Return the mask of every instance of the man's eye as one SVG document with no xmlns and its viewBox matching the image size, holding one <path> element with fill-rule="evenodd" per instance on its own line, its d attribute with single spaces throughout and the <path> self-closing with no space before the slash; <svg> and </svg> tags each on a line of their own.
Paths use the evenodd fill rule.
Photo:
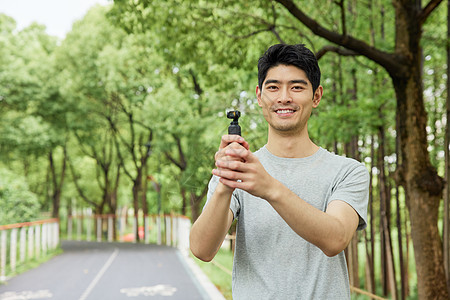
<svg viewBox="0 0 450 300">
<path fill-rule="evenodd" d="M 297 90 L 303 90 L 303 87 L 301 86 L 293 86 L 292 89 Z"/>
<path fill-rule="evenodd" d="M 272 90 L 274 90 L 278 88 L 275 86 L 268 86 L 267 89 Z"/>
</svg>

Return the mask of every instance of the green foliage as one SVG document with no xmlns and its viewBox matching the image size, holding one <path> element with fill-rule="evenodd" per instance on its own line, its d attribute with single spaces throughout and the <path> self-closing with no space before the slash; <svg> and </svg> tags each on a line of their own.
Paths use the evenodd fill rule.
<svg viewBox="0 0 450 300">
<path fill-rule="evenodd" d="M 214 259 L 214 262 L 204 262 L 192 256 L 194 260 L 211 281 L 220 291 L 225 298 L 226 299 L 232 299 L 231 280 L 231 272 L 233 265 L 233 253 L 229 250 L 224 249 L 220 249 Z"/>
<path fill-rule="evenodd" d="M 443 26 L 447 21 L 446 10 L 442 9 L 432 14 L 425 25 L 424 36 L 422 40 L 424 63 L 423 81 L 424 83 L 424 99 L 426 108 L 428 112 L 428 125 L 427 129 L 429 146 L 431 162 L 437 169 L 440 175 L 444 176 L 444 146 L 445 124 L 443 119 L 443 115 L 446 109 L 447 85 L 447 77 L 446 52 L 442 50 L 445 49 L 447 41 L 446 36 L 443 32 Z"/>
<path fill-rule="evenodd" d="M 149 180 L 145 193 L 150 213 L 157 213 L 158 198 L 162 201 L 163 212 L 182 212 L 183 200 L 205 201 L 201 197 L 210 176 L 221 135 L 226 134 L 229 121 L 225 115 L 227 110 L 238 109 L 242 112 L 241 125 L 243 134 L 254 152 L 266 143 L 267 127 L 255 97 L 258 58 L 269 45 L 280 42 L 305 44 L 317 53 L 329 44 L 313 34 L 276 1 L 194 0 L 149 1 L 145 0 L 116 0 L 111 7 L 95 7 L 73 26 L 72 30 L 61 43 L 46 34 L 42 25 L 36 24 L 17 32 L 15 20 L 0 13 L 0 161 L 20 175 L 1 176 L 1 202 L 6 197 L 36 201 L 36 194 L 45 210 L 51 210 L 51 173 L 48 168 L 48 152 L 52 152 L 59 170 L 54 175 L 61 177 L 62 146 L 67 147 L 71 171 L 63 186 L 62 201 L 67 210 L 88 207 L 102 209 L 102 201 L 116 191 L 118 206 L 131 207 L 133 181 L 146 155 L 146 143 L 151 142 L 151 152 L 143 172 L 142 185 L 150 174 L 162 187 L 160 195 Z M 371 159 L 371 145 L 377 151 L 380 130 L 385 132 L 385 166 L 392 173 L 396 166 L 396 136 L 395 95 L 389 76 L 383 69 L 367 59 L 328 52 L 319 61 L 322 72 L 323 98 L 309 122 L 309 132 L 315 143 L 332 151 L 344 153 L 347 144 L 356 139 L 362 161 L 376 164 L 377 158 Z M 395 48 L 395 17 L 391 1 L 340 1 L 320 0 L 308 5 L 305 1 L 301 8 L 307 15 L 319 21 L 327 29 L 354 36 L 383 51 L 393 52 Z M 444 118 L 446 92 L 446 10 L 438 8 L 427 21 L 423 33 L 424 78 L 425 103 L 428 113 L 428 138 L 431 161 L 443 174 Z M 18 222 L 35 217 L 39 211 L 34 204 L 23 208 Z M 378 170 L 374 167 L 374 187 L 375 227 L 378 223 Z M 22 207 L 22 200 L 7 204 L 14 209 Z M 13 178 L 20 188 L 11 190 L 12 183 L 5 178 Z M 0 215 L 6 215 L 7 210 L 1 205 Z M 88 201 L 82 199 L 79 189 L 85 194 Z M 339 3 L 346 5 L 342 12 Z"/>
<path fill-rule="evenodd" d="M 96 153 L 111 153 L 113 165 L 118 166 L 117 150 L 124 155 L 126 168 L 130 169 L 132 156 L 138 153 L 147 141 L 144 135 L 150 128 L 153 132 L 152 154 L 148 163 L 150 173 L 166 178 L 176 178 L 176 188 L 164 196 L 180 201 L 179 188 L 191 188 L 199 195 L 212 166 L 212 158 L 221 135 L 225 133 L 229 121 L 225 117 L 226 109 L 241 109 L 243 134 L 250 143 L 253 151 L 265 144 L 266 124 L 255 101 L 256 65 L 259 55 L 271 44 L 281 41 L 292 43 L 303 42 L 317 52 L 326 44 L 312 34 L 278 3 L 267 1 L 217 1 L 213 3 L 197 0 L 144 1 L 118 0 L 110 7 L 94 7 L 85 17 L 74 24 L 73 29 L 61 44 L 45 34 L 42 26 L 36 24 L 15 33 L 16 21 L 2 14 L 0 18 L 1 39 L 0 100 L 1 127 L 0 146 L 3 159 L 21 159 L 28 162 L 30 156 L 41 157 L 50 149 L 69 141 L 70 155 L 76 161 L 82 161 Z M 329 52 L 319 61 L 323 75 L 324 97 L 309 124 L 311 137 L 320 145 L 327 146 L 337 143 L 339 147 L 357 135 L 364 142 L 382 125 L 395 134 L 395 97 L 388 75 L 372 63 L 360 57 L 342 57 Z M 394 43 L 393 11 L 388 1 L 369 3 L 353 1 L 345 3 L 345 25 L 337 2 L 322 0 L 315 5 L 302 7 L 313 18 L 321 17 L 321 24 L 330 30 L 345 31 L 386 51 L 392 51 Z M 443 142 L 442 118 L 444 90 L 443 36 L 444 10 L 437 10 L 426 24 L 424 35 L 425 91 L 430 93 L 426 103 L 429 111 L 437 113 L 430 116 L 430 144 L 433 149 L 434 164 L 438 164 Z M 116 149 L 114 133 L 108 120 L 113 120 L 125 140 L 132 138 L 125 109 L 133 115 L 136 136 L 134 154 L 127 152 L 125 143 Z M 188 161 L 184 170 L 177 168 L 167 157 L 179 159 L 178 140 Z M 90 182 L 92 190 L 99 168 L 87 168 L 88 172 L 79 172 L 82 181 Z M 353 71 L 356 79 L 357 93 L 354 98 L 351 93 L 354 86 Z M 390 152 L 394 151 L 394 138 L 389 138 Z M 149 189 L 150 200 L 156 197 L 155 191 Z M 130 185 L 122 178 L 121 187 Z M 119 192 L 125 199 L 129 193 Z M 101 165 L 94 159 L 93 164 Z"/>
<path fill-rule="evenodd" d="M 1 225 L 31 221 L 36 219 L 39 215 L 40 207 L 36 195 L 30 191 L 26 183 L 25 179 L 4 168 L 0 168 L 0 207 L 2 208 L 0 211 L 0 223 Z"/>
</svg>

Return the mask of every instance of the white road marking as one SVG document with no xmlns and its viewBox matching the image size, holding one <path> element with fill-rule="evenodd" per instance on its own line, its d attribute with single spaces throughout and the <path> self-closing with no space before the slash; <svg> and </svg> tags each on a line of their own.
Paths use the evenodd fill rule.
<svg viewBox="0 0 450 300">
<path fill-rule="evenodd" d="M 79 299 L 80 300 L 85 300 L 93 289 L 104 274 L 106 271 L 110 266 L 118 254 L 119 252 L 118 248 L 116 248 L 102 268 L 84 292 Z"/>
<path fill-rule="evenodd" d="M 35 299 L 39 299 L 52 298 L 53 297 L 52 293 L 48 290 L 40 290 L 36 291 L 33 291 L 7 292 L 0 294 L 0 300 L 22 300 Z"/>
<path fill-rule="evenodd" d="M 124 288 L 120 289 L 120 293 L 126 294 L 127 297 L 148 296 L 153 296 L 157 295 L 166 296 L 173 296 L 173 295 L 177 290 L 177 288 L 167 285 L 159 284 L 159 285 L 147 287 L 128 288 Z"/>
</svg>

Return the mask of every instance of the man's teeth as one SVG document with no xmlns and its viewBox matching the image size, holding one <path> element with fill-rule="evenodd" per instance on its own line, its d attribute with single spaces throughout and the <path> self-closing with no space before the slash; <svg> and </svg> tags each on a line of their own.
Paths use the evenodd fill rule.
<svg viewBox="0 0 450 300">
<path fill-rule="evenodd" d="M 291 110 L 277 110 L 277 113 L 283 114 L 288 113 L 292 113 L 295 111 Z"/>
</svg>

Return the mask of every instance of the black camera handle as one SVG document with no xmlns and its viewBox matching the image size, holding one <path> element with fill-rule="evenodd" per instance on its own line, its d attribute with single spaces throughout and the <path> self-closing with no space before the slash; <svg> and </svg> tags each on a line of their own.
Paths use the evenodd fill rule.
<svg viewBox="0 0 450 300">
<path fill-rule="evenodd" d="M 240 116 L 240 112 L 236 110 L 234 111 L 227 112 L 227 118 L 232 119 L 233 119 L 228 128 L 228 134 L 237 135 L 241 136 L 241 128 L 239 125 L 238 120 Z"/>
</svg>

